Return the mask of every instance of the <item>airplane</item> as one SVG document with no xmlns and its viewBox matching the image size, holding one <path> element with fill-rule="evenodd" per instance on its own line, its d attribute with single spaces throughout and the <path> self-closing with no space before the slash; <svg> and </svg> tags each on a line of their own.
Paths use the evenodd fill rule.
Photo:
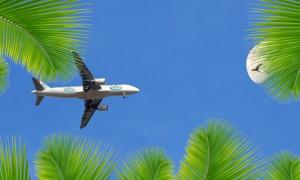
<svg viewBox="0 0 300 180">
<path fill-rule="evenodd" d="M 127 95 L 131 95 L 139 92 L 139 89 L 131 85 L 123 84 L 111 85 L 107 85 L 105 78 L 94 79 L 94 77 L 85 64 L 78 53 L 72 50 L 72 54 L 75 60 L 76 66 L 78 70 L 82 80 L 82 86 L 58 87 L 51 88 L 41 81 L 33 77 L 32 79 L 36 89 L 31 92 L 36 95 L 36 100 L 35 104 L 37 107 L 41 103 L 45 96 L 64 98 L 76 98 L 83 99 L 85 108 L 81 121 L 80 129 L 86 127 L 93 115 L 96 110 L 103 111 L 107 111 L 109 106 L 101 104 L 102 99 L 109 96 L 123 96 L 124 99 Z"/>
</svg>

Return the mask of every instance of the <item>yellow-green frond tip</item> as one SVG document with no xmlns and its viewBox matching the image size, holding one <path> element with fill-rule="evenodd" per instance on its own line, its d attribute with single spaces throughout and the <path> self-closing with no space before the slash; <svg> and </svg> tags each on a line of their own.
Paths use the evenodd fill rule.
<svg viewBox="0 0 300 180">
<path fill-rule="evenodd" d="M 30 179 L 29 172 L 29 168 L 28 161 L 26 155 L 26 149 L 25 145 L 19 138 L 13 137 L 10 139 L 0 139 L 0 179 L 3 180 L 13 180 L 17 179 L 28 180 Z"/>
<path fill-rule="evenodd" d="M 299 179 L 300 175 L 300 158 L 292 153 L 287 151 L 283 152 L 281 152 L 274 155 L 270 160 L 270 162 L 267 171 L 268 172 L 265 177 L 265 179 L 269 180 L 276 179 Z"/>
<path fill-rule="evenodd" d="M 46 180 L 61 179 L 108 179 L 111 173 L 115 166 L 113 159 L 114 154 L 111 150 L 107 150 L 101 147 L 95 141 L 81 137 L 68 134 L 62 134 L 54 134 L 45 138 L 42 147 L 37 154 L 35 160 L 36 176 L 40 179 Z"/>
<path fill-rule="evenodd" d="M 121 167 L 119 169 L 116 174 L 117 174 L 118 179 L 123 180 L 129 180 L 127 179 L 134 180 L 146 179 L 149 180 L 153 179 L 160 180 L 171 180 L 173 176 L 173 169 L 174 169 L 172 161 L 166 155 L 162 149 L 158 148 L 148 148 L 140 152 L 134 154 L 124 162 L 123 162 Z"/>
<path fill-rule="evenodd" d="M 185 156 L 181 164 L 177 177 L 180 179 L 215 179 L 219 180 L 226 179 L 252 179 L 258 177 L 260 174 L 260 167 L 262 167 L 263 163 L 258 152 L 256 147 L 251 143 L 249 139 L 240 134 L 232 125 L 225 121 L 223 121 L 212 119 L 204 126 L 197 128 L 191 135 L 186 150 Z"/>
<path fill-rule="evenodd" d="M 35 76 L 45 80 L 54 80 L 58 78 L 65 79 L 70 78 L 75 70 L 74 61 L 70 51 L 75 50 L 80 52 L 85 45 L 88 37 L 89 27 L 88 16 L 90 9 L 86 4 L 76 0 L 70 1 L 50 1 L 46 0 L 36 1 L 15 1 L 5 0 L 1 2 L 0 11 L 0 28 L 1 32 L 0 37 L 0 56 L 8 57 L 18 64 L 25 66 L 27 70 Z"/>
<path fill-rule="evenodd" d="M 300 38 L 299 34 L 300 30 L 300 2 L 295 0 L 288 1 L 278 0 L 266 0 L 264 1 L 260 1 L 254 9 L 255 18 L 253 20 L 252 27 L 250 35 L 255 43 L 259 44 L 263 43 L 264 45 L 260 47 L 260 52 L 263 60 L 267 65 L 265 70 L 269 77 L 267 82 L 264 85 L 269 93 L 278 100 L 282 102 L 286 102 L 292 100 L 298 101 L 300 97 Z"/>
</svg>

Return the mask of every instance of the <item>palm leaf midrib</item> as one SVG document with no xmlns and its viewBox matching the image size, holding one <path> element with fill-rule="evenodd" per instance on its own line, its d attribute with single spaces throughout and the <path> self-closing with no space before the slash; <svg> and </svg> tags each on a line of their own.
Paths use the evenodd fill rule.
<svg viewBox="0 0 300 180">
<path fill-rule="evenodd" d="M 59 173 L 59 174 L 61 178 L 61 180 L 62 180 L 66 179 L 63 177 L 65 176 L 62 169 L 60 167 L 53 156 L 51 155 L 49 151 L 46 151 L 47 154 L 50 159 L 54 164 Z"/>
<path fill-rule="evenodd" d="M 156 180 L 158 173 L 161 167 L 163 162 L 160 161 L 156 170 L 155 169 L 155 173 L 153 179 Z"/>
<path fill-rule="evenodd" d="M 206 166 L 204 176 L 204 180 L 207 180 L 208 178 L 209 169 L 210 155 L 210 146 L 209 141 L 210 143 L 208 135 L 208 131 L 206 128 L 206 136 L 207 150 L 207 155 Z"/>
<path fill-rule="evenodd" d="M 0 20 L 5 21 L 5 22 L 13 24 L 15 27 L 15 28 L 19 29 L 19 30 L 24 32 L 24 34 L 28 36 L 31 39 L 41 48 L 44 53 L 44 54 L 47 58 L 47 59 L 50 64 L 52 68 L 55 68 L 55 66 L 52 62 L 46 49 L 42 43 L 43 42 L 40 42 L 36 36 L 32 33 L 29 32 L 31 31 L 26 30 L 22 24 L 19 24 L 2 15 L 0 15 Z"/>
<path fill-rule="evenodd" d="M 293 176 L 294 178 L 293 171 L 294 161 L 293 160 L 290 164 L 290 179 L 293 180 L 294 179 Z"/>
</svg>

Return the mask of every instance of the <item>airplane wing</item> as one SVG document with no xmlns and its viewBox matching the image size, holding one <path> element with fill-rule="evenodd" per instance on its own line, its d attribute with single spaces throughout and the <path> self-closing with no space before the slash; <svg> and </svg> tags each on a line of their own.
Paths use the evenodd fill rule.
<svg viewBox="0 0 300 180">
<path fill-rule="evenodd" d="M 85 100 L 85 108 L 82 118 L 80 128 L 81 129 L 85 127 L 86 127 L 94 113 L 98 107 L 102 100 L 103 99 L 99 99 L 95 100 Z"/>
<path fill-rule="evenodd" d="M 86 91 L 91 89 L 94 90 L 99 90 L 101 87 L 98 85 L 92 82 L 94 79 L 93 75 L 92 74 L 84 63 L 80 56 L 77 52 L 73 51 L 72 52 L 74 59 L 75 57 L 75 62 L 81 76 L 84 90 L 86 90 Z"/>
</svg>

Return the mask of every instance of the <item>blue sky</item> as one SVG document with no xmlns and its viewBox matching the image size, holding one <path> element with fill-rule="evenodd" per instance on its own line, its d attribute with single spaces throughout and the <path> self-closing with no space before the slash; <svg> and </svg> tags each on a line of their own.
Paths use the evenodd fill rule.
<svg viewBox="0 0 300 180">
<path fill-rule="evenodd" d="M 163 147 L 176 164 L 183 158 L 184 149 L 191 131 L 206 122 L 208 118 L 215 117 L 227 120 L 239 128 L 241 132 L 249 137 L 262 151 L 267 156 L 279 151 L 289 149 L 298 154 L 300 149 L 299 138 L 300 134 L 299 103 L 279 104 L 266 94 L 263 88 L 252 83 L 246 74 L 245 61 L 251 44 L 246 38 L 246 30 L 249 26 L 250 8 L 254 1 L 248 0 L 241 1 L 231 0 L 204 1 L 194 0 L 185 1 L 179 0 L 148 0 L 144 1 L 136 0 L 112 0 L 108 1 L 100 0 L 93 4 L 94 14 L 92 37 L 84 57 L 87 65 L 96 77 L 105 77 L 108 83 L 126 83 L 134 85 L 140 89 L 140 93 L 124 100 L 120 97 L 106 98 L 103 103 L 109 105 L 109 111 L 96 113 L 87 128 L 79 130 L 80 121 L 83 110 L 83 101 L 75 99 L 58 99 L 46 98 L 39 108 L 34 106 L 35 97 L 29 93 L 34 87 L 31 81 L 31 75 L 19 66 L 10 63 L 10 87 L 0 98 L 1 108 L 1 121 L 0 132 L 2 137 L 13 135 L 21 136 L 27 145 L 29 159 L 32 167 L 34 154 L 41 145 L 42 140 L 45 136 L 55 132 L 66 132 L 91 138 L 107 146 L 112 146 L 121 158 L 131 153 L 150 146 Z M 69 82 L 50 83 L 49 86 L 62 86 L 77 85 L 81 83 L 78 75 Z"/>
</svg>

